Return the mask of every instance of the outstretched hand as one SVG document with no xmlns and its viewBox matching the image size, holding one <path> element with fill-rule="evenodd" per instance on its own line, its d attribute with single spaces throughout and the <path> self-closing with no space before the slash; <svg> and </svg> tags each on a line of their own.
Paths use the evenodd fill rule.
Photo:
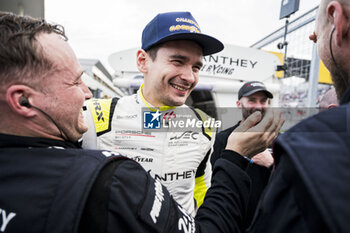
<svg viewBox="0 0 350 233">
<path fill-rule="evenodd" d="M 226 147 L 227 150 L 232 150 L 242 155 L 250 158 L 259 153 L 264 151 L 273 141 L 277 137 L 278 133 L 284 122 L 284 120 L 281 116 L 282 113 L 279 111 L 275 111 L 271 109 L 267 109 L 264 117 L 261 121 L 262 116 L 261 112 L 257 111 L 252 114 L 243 122 L 230 134 Z"/>
</svg>

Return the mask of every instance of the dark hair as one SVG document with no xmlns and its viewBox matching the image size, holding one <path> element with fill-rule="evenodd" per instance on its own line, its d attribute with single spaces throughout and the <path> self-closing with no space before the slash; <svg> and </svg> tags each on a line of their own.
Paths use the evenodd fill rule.
<svg viewBox="0 0 350 233">
<path fill-rule="evenodd" d="M 55 33 L 63 37 L 64 40 L 67 40 L 63 26 L 48 23 L 43 19 L 37 19 L 27 16 L 19 16 L 12 13 L 4 12 L 0 12 L 0 84 L 3 85 L 6 83 L 10 84 L 14 83 L 29 84 L 35 84 L 35 81 L 43 77 L 46 73 L 51 71 L 53 67 L 53 63 L 44 55 L 43 50 L 37 40 L 37 36 L 42 33 Z"/>
<path fill-rule="evenodd" d="M 154 45 L 153 46 L 146 50 L 147 53 L 151 58 L 153 62 L 156 58 L 157 56 L 157 53 L 159 49 L 162 45 L 162 43 Z"/>
</svg>

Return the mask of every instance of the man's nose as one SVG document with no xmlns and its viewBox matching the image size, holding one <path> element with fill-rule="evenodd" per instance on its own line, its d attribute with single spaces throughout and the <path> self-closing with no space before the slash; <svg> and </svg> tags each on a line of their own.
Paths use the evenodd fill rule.
<svg viewBox="0 0 350 233">
<path fill-rule="evenodd" d="M 197 76 L 197 75 L 193 70 L 191 66 L 186 66 L 182 71 L 182 73 L 181 78 L 186 81 L 190 84 L 192 84 L 196 82 Z"/>
<path fill-rule="evenodd" d="M 259 103 L 261 102 L 257 102 L 253 104 L 253 108 L 258 110 L 262 110 L 263 108 L 263 104 Z"/>
<path fill-rule="evenodd" d="M 82 89 L 85 95 L 85 99 L 87 100 L 91 98 L 92 98 L 93 95 L 92 94 L 90 90 L 86 85 L 85 83 L 82 83 Z"/>
<path fill-rule="evenodd" d="M 312 33 L 314 34 L 309 35 L 309 39 L 315 43 L 317 42 L 317 36 L 315 32 Z"/>
</svg>

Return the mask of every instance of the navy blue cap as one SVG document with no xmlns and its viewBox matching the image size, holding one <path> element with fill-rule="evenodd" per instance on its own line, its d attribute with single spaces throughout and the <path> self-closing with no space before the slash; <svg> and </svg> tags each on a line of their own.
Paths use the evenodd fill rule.
<svg viewBox="0 0 350 233">
<path fill-rule="evenodd" d="M 250 82 L 243 83 L 245 84 L 239 89 L 238 95 L 238 99 L 240 99 L 244 96 L 249 96 L 257 92 L 262 91 L 266 94 L 267 97 L 272 99 L 273 97 L 272 93 L 268 91 L 263 83 L 259 81 L 250 81 Z"/>
<path fill-rule="evenodd" d="M 224 46 L 220 41 L 210 36 L 201 33 L 200 27 L 196 21 L 193 17 L 190 12 L 170 12 L 168 13 L 163 13 L 159 14 L 148 23 L 144 29 L 142 35 L 142 49 L 147 50 L 154 45 L 169 41 L 178 40 L 191 40 L 197 42 L 203 49 L 203 54 L 204 56 L 212 54 L 219 52 L 223 50 Z"/>
</svg>

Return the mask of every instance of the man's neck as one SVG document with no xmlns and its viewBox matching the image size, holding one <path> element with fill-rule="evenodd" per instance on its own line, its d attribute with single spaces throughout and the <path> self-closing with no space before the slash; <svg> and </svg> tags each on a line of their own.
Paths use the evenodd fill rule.
<svg viewBox="0 0 350 233">
<path fill-rule="evenodd" d="M 168 106 L 157 103 L 151 102 L 148 100 L 151 99 L 146 97 L 144 92 L 144 88 L 143 84 L 142 84 L 139 89 L 141 99 L 146 106 L 148 108 L 152 111 L 157 111 L 157 110 L 161 111 L 165 111 L 176 108 L 175 106 Z"/>
</svg>

